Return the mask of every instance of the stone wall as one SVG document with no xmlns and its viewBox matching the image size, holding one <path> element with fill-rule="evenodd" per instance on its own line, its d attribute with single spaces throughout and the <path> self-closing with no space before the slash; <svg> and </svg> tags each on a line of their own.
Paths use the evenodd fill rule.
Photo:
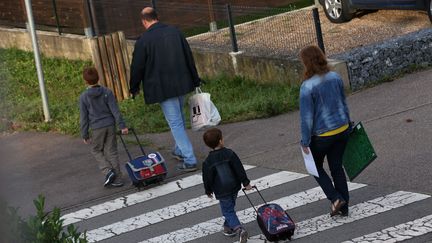
<svg viewBox="0 0 432 243">
<path fill-rule="evenodd" d="M 365 46 L 353 49 L 342 54 L 332 56 L 332 58 L 343 60 L 347 63 L 351 88 L 353 90 L 357 90 L 370 84 L 393 77 L 413 67 L 428 66 L 432 65 L 432 29 L 429 28 L 382 42 L 377 44 Z"/>
<path fill-rule="evenodd" d="M 222 74 L 229 76 L 233 76 L 237 75 L 261 82 L 280 82 L 290 84 L 298 84 L 301 82 L 302 70 L 302 66 L 298 59 L 269 58 L 250 55 L 247 53 L 232 53 L 216 52 L 207 50 L 193 49 L 193 53 L 200 77 L 213 77 Z M 69 34 L 60 36 L 56 33 L 51 32 L 37 31 L 39 46 L 41 53 L 48 57 L 60 57 L 70 59 L 92 60 L 92 49 L 90 43 L 90 39 L 83 36 Z M 29 33 L 23 29 L 14 29 L 0 28 L 0 48 L 15 48 L 27 51 L 32 51 L 31 39 Z M 341 73 L 347 87 L 349 81 L 345 63 L 332 59 L 330 63 L 337 72 Z M 127 41 L 127 50 L 130 57 L 132 56 L 134 41 Z"/>
<path fill-rule="evenodd" d="M 197 69 L 200 75 L 210 76 L 215 76 L 219 74 L 224 74 L 231 77 L 236 76 L 244 77 L 262 83 L 285 83 L 291 85 L 298 85 L 302 82 L 303 67 L 299 59 L 274 58 L 251 55 L 247 53 L 240 52 L 236 53 L 222 53 L 206 51 L 193 50 Z M 330 59 L 329 64 L 331 68 L 341 74 L 342 79 L 343 78 L 345 87 L 349 87 L 349 80 L 345 62 L 337 60 Z"/>
<path fill-rule="evenodd" d="M 65 34 L 59 35 L 55 32 L 37 31 L 37 35 L 40 52 L 47 57 L 53 57 L 64 58 L 74 60 L 91 60 L 91 51 L 89 39 L 83 36 L 70 34 Z M 11 28 L 0 28 L 0 48 L 14 48 L 26 51 L 33 51 L 32 43 L 29 32 L 25 29 Z"/>
</svg>

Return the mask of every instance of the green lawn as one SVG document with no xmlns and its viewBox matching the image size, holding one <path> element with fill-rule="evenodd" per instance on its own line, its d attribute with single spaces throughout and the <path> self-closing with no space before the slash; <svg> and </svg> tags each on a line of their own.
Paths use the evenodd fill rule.
<svg viewBox="0 0 432 243">
<path fill-rule="evenodd" d="M 78 97 L 85 88 L 85 84 L 81 77 L 82 68 L 92 64 L 88 62 L 75 61 L 53 58 L 42 58 L 42 63 L 52 122 L 45 123 L 39 86 L 32 53 L 11 49 L 0 49 L 0 107 L 2 124 L 6 121 L 12 121 L 14 129 L 44 131 L 52 131 L 74 135 L 79 135 L 79 118 Z M 291 87 L 286 84 L 260 84 L 252 80 L 247 80 L 239 77 L 231 78 L 221 77 L 209 79 L 203 78 L 208 81 L 200 87 L 203 91 L 211 93 L 211 97 L 222 117 L 222 123 L 227 123 L 275 116 L 298 108 L 298 95 L 299 87 Z M 167 131 L 168 129 L 159 105 L 145 105 L 142 94 L 133 100 L 131 99 L 120 102 L 120 108 L 128 125 L 136 128 L 139 133 L 153 133 Z M 186 104 L 185 109 L 187 118 L 189 114 Z M 3 124 L 0 129 L 6 129 Z"/>
</svg>

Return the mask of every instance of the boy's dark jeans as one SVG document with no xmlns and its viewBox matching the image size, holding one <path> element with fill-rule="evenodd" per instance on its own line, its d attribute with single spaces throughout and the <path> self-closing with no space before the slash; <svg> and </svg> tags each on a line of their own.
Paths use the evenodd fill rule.
<svg viewBox="0 0 432 243">
<path fill-rule="evenodd" d="M 237 230 L 236 229 L 242 226 L 237 216 L 235 211 L 235 207 L 237 195 L 237 193 L 236 193 L 232 195 L 227 197 L 220 198 L 219 201 L 222 213 L 225 219 L 224 226 L 225 226 L 233 230 Z"/>
<path fill-rule="evenodd" d="M 341 210 L 343 212 L 348 210 L 349 195 L 346 177 L 342 165 L 343 154 L 349 137 L 349 129 L 339 134 L 325 137 L 313 136 L 311 141 L 310 148 L 316 164 L 319 175 L 319 178 L 315 177 L 316 180 L 324 192 L 327 198 L 332 202 L 338 199 L 344 200 L 347 202 Z M 323 168 L 324 157 L 327 157 L 329 167 L 334 184 Z"/>
</svg>

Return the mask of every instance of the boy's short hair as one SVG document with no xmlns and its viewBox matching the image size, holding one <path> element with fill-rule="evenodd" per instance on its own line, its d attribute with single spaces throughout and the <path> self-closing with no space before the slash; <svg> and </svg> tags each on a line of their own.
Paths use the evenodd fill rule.
<svg viewBox="0 0 432 243">
<path fill-rule="evenodd" d="M 83 79 L 88 83 L 86 84 L 92 85 L 97 84 L 99 80 L 98 72 L 97 71 L 94 67 L 85 67 L 83 71 Z"/>
<path fill-rule="evenodd" d="M 218 146 L 220 141 L 222 138 L 222 131 L 217 128 L 212 128 L 208 130 L 203 134 L 203 139 L 206 145 L 211 148 L 213 149 L 217 147 Z"/>
</svg>

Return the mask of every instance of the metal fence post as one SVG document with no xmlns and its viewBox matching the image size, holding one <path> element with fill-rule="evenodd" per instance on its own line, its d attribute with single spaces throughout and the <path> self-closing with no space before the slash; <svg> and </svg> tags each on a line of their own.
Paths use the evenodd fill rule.
<svg viewBox="0 0 432 243">
<path fill-rule="evenodd" d="M 230 4 L 227 4 L 226 7 L 227 9 L 228 19 L 230 30 L 230 35 L 232 44 L 233 52 L 238 52 L 238 48 L 236 36 L 234 24 L 232 17 L 231 7 Z"/>
<path fill-rule="evenodd" d="M 322 33 L 320 20 L 318 10 L 317 8 L 314 8 L 312 9 L 315 26 L 317 42 L 318 42 L 318 45 L 323 52 L 325 53 L 325 49 L 324 44 Z"/>
<path fill-rule="evenodd" d="M 88 35 L 92 37 L 96 36 L 95 35 L 95 26 L 94 21 L 93 10 L 92 5 L 89 0 L 86 0 L 87 6 L 87 8 L 86 8 L 90 24 L 90 26 L 86 28 L 89 28 L 89 32 Z"/>
<path fill-rule="evenodd" d="M 94 1 L 92 0 L 88 0 L 89 8 L 89 12 L 90 12 L 92 17 L 91 18 L 91 23 L 93 31 L 94 36 L 96 36 L 100 35 L 100 30 L 97 19 L 97 15 L 95 10 Z M 101 8 L 99 5 L 99 9 Z"/>
<path fill-rule="evenodd" d="M 53 10 L 55 17 L 57 28 L 58 34 L 61 35 L 61 31 L 60 26 L 59 19 L 57 11 L 56 0 L 52 0 L 53 8 Z"/>
<path fill-rule="evenodd" d="M 217 31 L 217 24 L 215 20 L 215 16 L 213 6 L 213 0 L 208 0 L 209 16 L 210 24 L 209 22 L 210 31 L 212 32 Z"/>
</svg>

